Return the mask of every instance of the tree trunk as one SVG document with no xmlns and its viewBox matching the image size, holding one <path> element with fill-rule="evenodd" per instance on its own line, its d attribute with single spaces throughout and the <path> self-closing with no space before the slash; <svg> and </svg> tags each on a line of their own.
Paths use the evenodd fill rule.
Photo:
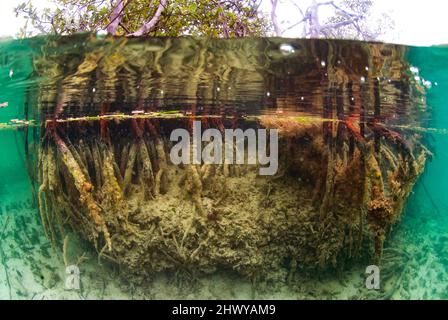
<svg viewBox="0 0 448 320">
<path fill-rule="evenodd" d="M 319 22 L 318 12 L 319 4 L 315 1 L 317 0 L 313 0 L 313 2 L 311 6 L 310 7 L 310 15 L 309 20 L 310 30 L 310 34 L 311 38 L 319 38 L 320 29 Z"/>
<path fill-rule="evenodd" d="M 167 3 L 167 0 L 160 0 L 160 2 L 156 12 L 152 19 L 143 25 L 140 29 L 133 33 L 129 34 L 129 36 L 141 36 L 145 35 L 154 29 L 157 24 L 159 21 Z"/>
<path fill-rule="evenodd" d="M 124 6 L 124 1 L 122 0 L 118 0 L 118 1 L 111 16 L 111 21 L 107 27 L 107 32 L 112 35 L 115 35 L 122 18 L 123 14 Z"/>
</svg>

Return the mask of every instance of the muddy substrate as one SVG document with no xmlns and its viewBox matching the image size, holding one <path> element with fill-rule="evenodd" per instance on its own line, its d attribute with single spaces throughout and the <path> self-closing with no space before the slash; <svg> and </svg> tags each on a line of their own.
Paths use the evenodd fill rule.
<svg viewBox="0 0 448 320">
<path fill-rule="evenodd" d="M 286 264 L 293 270 L 300 268 L 332 268 L 363 259 L 367 262 L 380 263 L 384 240 L 391 227 L 399 220 L 405 202 L 424 166 L 427 152 L 415 135 L 401 136 L 384 128 L 365 128 L 374 132 L 382 132 L 380 137 L 362 138 L 349 124 L 339 123 L 308 122 L 270 117 L 262 117 L 256 121 L 245 123 L 245 127 L 279 129 L 279 169 L 275 176 L 260 176 L 258 165 L 173 165 L 169 159 L 170 148 L 169 131 L 180 126 L 189 128 L 189 120 L 139 119 L 104 123 L 86 122 L 59 125 L 47 124 L 41 145 L 39 169 L 39 207 L 45 230 L 54 243 L 62 245 L 67 227 L 89 242 L 98 250 L 99 258 L 115 262 L 132 278 L 143 279 L 162 271 L 173 271 L 188 276 L 200 273 L 212 273 L 219 269 L 231 269 L 252 279 L 267 277 Z M 208 120 L 207 126 L 212 127 L 217 121 Z M 229 126 L 222 121 L 217 127 Z"/>
</svg>

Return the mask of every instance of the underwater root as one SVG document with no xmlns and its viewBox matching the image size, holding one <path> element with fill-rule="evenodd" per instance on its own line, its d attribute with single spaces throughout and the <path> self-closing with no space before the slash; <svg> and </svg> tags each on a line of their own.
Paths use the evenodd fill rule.
<svg viewBox="0 0 448 320">
<path fill-rule="evenodd" d="M 293 261 L 294 268 L 329 268 L 367 257 L 380 264 L 384 241 L 391 227 L 399 220 L 404 203 L 424 166 L 426 154 L 413 137 L 407 138 L 408 149 L 404 149 L 398 138 L 384 140 L 378 153 L 374 152 L 374 140 L 366 138 L 358 139 L 353 135 L 346 136 L 339 145 L 327 143 L 321 126 L 314 124 L 291 125 L 283 120 L 267 117 L 250 125 L 268 128 L 279 128 L 280 173 L 275 176 L 259 177 L 259 166 L 219 164 L 173 165 L 166 156 L 172 144 L 162 133 L 168 131 L 157 120 L 145 125 L 143 121 L 130 136 L 121 136 L 113 132 L 123 132 L 124 122 L 102 129 L 103 134 L 91 134 L 95 127 L 84 128 L 58 129 L 44 136 L 40 150 L 39 185 L 39 208 L 43 225 L 49 236 L 63 240 L 64 228 L 69 228 L 76 234 L 90 242 L 99 251 L 99 259 L 107 259 L 117 263 L 136 279 L 150 277 L 157 272 L 185 270 L 186 274 L 211 273 L 220 268 L 231 269 L 252 279 L 256 276 L 266 276 L 282 266 L 285 261 Z M 355 139 L 355 147 L 349 150 L 350 139 Z M 178 126 L 167 121 L 164 125 L 170 127 Z M 117 138 L 108 140 L 104 132 Z"/>
<path fill-rule="evenodd" d="M 76 189 L 79 193 L 79 201 L 86 206 L 93 221 L 101 230 L 103 234 L 109 250 L 110 252 L 112 249 L 112 244 L 110 235 L 107 227 L 101 215 L 101 210 L 93 197 L 92 193 L 94 188 L 90 181 L 88 181 L 80 166 L 67 146 L 59 136 L 55 130 L 53 130 L 53 138 L 58 150 L 61 154 L 61 158 L 72 178 Z"/>
</svg>

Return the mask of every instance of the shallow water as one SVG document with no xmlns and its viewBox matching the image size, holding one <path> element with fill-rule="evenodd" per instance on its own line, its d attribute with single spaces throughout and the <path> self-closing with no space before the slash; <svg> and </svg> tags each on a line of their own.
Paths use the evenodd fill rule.
<svg viewBox="0 0 448 320">
<path fill-rule="evenodd" d="M 448 100 L 448 47 L 423 48 L 341 41 L 273 39 L 214 40 L 185 38 L 173 39 L 111 39 L 87 34 L 68 38 L 43 38 L 0 42 L 0 103 L 8 103 L 0 112 L 0 199 L 1 203 L 0 298 L 191 298 L 384 299 L 446 299 L 448 290 L 448 229 L 446 191 L 448 174 L 445 168 L 448 122 L 445 106 Z M 120 168 L 134 141 L 144 141 L 155 172 L 162 167 L 156 141 L 166 141 L 174 128 L 191 130 L 192 120 L 200 120 L 204 128 L 280 128 L 280 172 L 272 181 L 267 177 L 257 177 L 245 165 L 228 173 L 213 169 L 215 178 L 200 196 L 202 203 L 189 204 L 196 194 L 181 176 L 190 169 L 166 169 L 171 184 L 167 191 L 150 188 L 148 201 L 139 183 L 146 163 L 141 153 L 131 168 L 123 208 L 115 212 L 118 199 L 101 200 L 114 192 L 93 195 L 93 199 L 108 220 L 107 212 L 128 213 L 145 240 L 141 242 L 112 217 L 105 225 L 112 233 L 113 250 L 108 259 L 106 234 L 100 222 L 94 232 L 69 215 L 77 209 L 59 209 L 68 203 L 82 208 L 70 188 L 70 172 L 74 172 L 62 158 L 47 158 L 53 152 L 62 154 L 52 127 L 65 143 L 77 151 L 95 191 L 109 185 L 105 173 L 99 175 L 95 158 L 108 164 L 109 145 L 119 168 L 111 170 L 126 180 L 126 167 Z M 354 204 L 333 190 L 335 201 L 318 208 L 326 217 L 334 215 L 338 226 L 349 225 L 336 249 L 331 246 L 339 236 L 337 230 L 322 239 L 310 240 L 313 233 L 301 225 L 321 226 L 329 222 L 321 218 L 296 220 L 289 215 L 299 206 L 298 216 L 314 214 L 314 204 L 305 194 L 320 188 L 314 173 L 313 157 L 301 151 L 311 148 L 307 141 L 322 140 L 335 152 L 335 163 L 349 163 L 365 145 L 372 146 L 359 158 L 363 159 L 379 145 L 389 145 L 399 161 L 408 157 L 406 146 L 420 144 L 431 153 L 397 221 L 387 231 L 380 267 L 384 276 L 380 291 L 365 288 L 365 267 L 374 263 L 373 240 L 357 247 L 352 234 L 362 228 L 339 217 L 346 212 L 358 212 Z M 60 214 L 67 220 L 64 232 L 44 230 L 38 204 L 53 208 L 52 218 Z M 77 265 L 81 273 L 81 290 L 66 290 L 67 265 Z M 42 182 L 45 161 L 55 163 L 57 177 L 56 192 Z M 279 257 L 264 247 L 251 248 L 270 236 L 293 248 L 271 247 L 285 255 Z M 146 246 L 146 224 L 160 226 L 162 237 Z M 356 186 L 356 171 L 347 170 L 340 183 L 335 177 L 333 185 Z M 204 233 L 211 239 L 197 259 L 194 252 Z M 203 218 L 193 215 L 200 205 L 204 206 Z M 42 184 L 49 198 L 40 201 Z M 184 260 L 170 263 L 163 254 Z M 161 214 L 142 218 L 140 211 Z M 275 262 L 264 267 L 266 257 Z M 326 195 L 317 193 L 323 203 Z M 267 197 L 256 201 L 262 192 Z M 330 258 L 321 257 L 327 250 Z M 225 253 L 215 249 L 221 245 Z"/>
</svg>

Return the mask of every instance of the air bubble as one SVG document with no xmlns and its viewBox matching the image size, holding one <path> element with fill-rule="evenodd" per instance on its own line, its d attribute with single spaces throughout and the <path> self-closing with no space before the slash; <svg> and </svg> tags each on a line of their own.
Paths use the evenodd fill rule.
<svg viewBox="0 0 448 320">
<path fill-rule="evenodd" d="M 284 55 L 289 55 L 294 53 L 295 51 L 294 47 L 292 45 L 285 43 L 280 45 L 279 49 L 282 53 Z"/>
<path fill-rule="evenodd" d="M 96 36 L 104 36 L 108 34 L 107 30 L 98 30 L 96 34 Z"/>
<path fill-rule="evenodd" d="M 409 70 L 412 72 L 410 73 L 417 74 L 419 73 L 419 69 L 417 67 L 411 66 Z"/>
<path fill-rule="evenodd" d="M 425 80 L 424 79 L 423 84 L 427 89 L 428 89 L 432 88 L 432 84 L 431 81 Z"/>
</svg>

